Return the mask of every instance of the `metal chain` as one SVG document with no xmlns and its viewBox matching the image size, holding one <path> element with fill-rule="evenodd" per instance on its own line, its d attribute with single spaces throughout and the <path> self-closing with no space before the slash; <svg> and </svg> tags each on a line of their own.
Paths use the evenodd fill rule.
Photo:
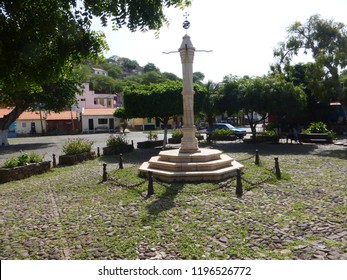
<svg viewBox="0 0 347 280">
<path fill-rule="evenodd" d="M 139 187 L 139 186 L 144 184 L 147 181 L 145 180 L 144 180 L 141 182 L 134 184 L 131 185 L 129 184 L 122 183 L 117 179 L 109 175 L 107 176 L 109 177 L 107 177 L 109 181 L 113 181 L 114 182 L 119 186 L 126 188 L 134 188 Z"/>
<path fill-rule="evenodd" d="M 236 161 L 241 162 L 249 160 L 255 157 L 255 155 L 253 155 L 248 158 L 238 160 Z"/>
<path fill-rule="evenodd" d="M 231 183 L 232 179 L 236 177 L 235 175 L 234 175 L 226 181 L 221 183 L 221 184 L 214 188 L 206 190 L 196 191 L 190 191 L 186 190 L 178 191 L 178 193 L 195 194 L 199 194 L 210 193 L 214 191 L 228 187 L 229 184 Z M 153 176 L 153 180 L 160 185 L 166 188 L 167 188 L 171 187 L 165 184 L 157 178 L 154 178 Z"/>
<path fill-rule="evenodd" d="M 274 174 L 269 174 L 268 177 L 261 181 L 257 182 L 252 182 L 242 177 L 241 178 L 243 181 L 251 185 L 252 186 L 258 186 L 263 184 L 269 180 L 273 175 Z"/>
</svg>

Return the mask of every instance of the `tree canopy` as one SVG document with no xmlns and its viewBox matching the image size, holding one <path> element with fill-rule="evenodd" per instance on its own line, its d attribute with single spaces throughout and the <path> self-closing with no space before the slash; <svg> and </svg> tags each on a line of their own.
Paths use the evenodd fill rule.
<svg viewBox="0 0 347 280">
<path fill-rule="evenodd" d="M 242 78 L 237 78 L 231 79 L 226 83 L 222 89 L 222 96 L 221 101 L 224 107 L 220 107 L 230 113 L 242 110 L 248 119 L 254 138 L 256 131 L 256 124 L 262 121 L 271 113 L 279 121 L 286 119 L 294 120 L 297 113 L 305 107 L 305 95 L 301 88 L 285 81 L 282 77 L 278 76 L 268 77 Z M 259 119 L 254 119 L 254 112 L 260 114 L 261 118 Z"/>
<path fill-rule="evenodd" d="M 0 2 L 0 104 L 16 107 L 10 114 L 0 119 L 0 130 L 6 129 L 22 112 L 37 102 L 49 109 L 60 110 L 71 102 L 79 88 L 79 82 L 78 77 L 72 75 L 72 67 L 87 58 L 96 58 L 107 46 L 103 34 L 91 31 L 91 20 L 93 16 L 99 17 L 104 25 L 110 20 L 116 29 L 125 26 L 133 31 L 138 30 L 159 29 L 167 20 L 163 12 L 165 6 L 183 7 L 191 3 L 187 0 L 166 0 L 154 1 L 150 0 L 136 1 L 127 0 L 121 1 L 84 0 L 80 1 L 74 0 L 25 0 L 17 1 L 5 0 Z M 49 97 L 54 91 L 54 99 Z"/>
<path fill-rule="evenodd" d="M 315 94 L 321 93 L 323 88 L 326 95 L 330 95 L 329 100 L 336 100 L 345 101 L 345 94 L 339 78 L 339 70 L 344 69 L 347 65 L 347 28 L 343 23 L 322 19 L 320 15 L 313 15 L 308 19 L 306 23 L 296 22 L 287 29 L 288 36 L 285 42 L 280 42 L 278 46 L 274 51 L 274 56 L 278 58 L 277 62 L 272 68 L 274 71 L 281 72 L 284 68 L 289 66 L 294 56 L 298 55 L 300 51 L 305 54 L 311 54 L 316 67 L 313 68 L 317 83 L 316 88 L 312 87 Z"/>
</svg>

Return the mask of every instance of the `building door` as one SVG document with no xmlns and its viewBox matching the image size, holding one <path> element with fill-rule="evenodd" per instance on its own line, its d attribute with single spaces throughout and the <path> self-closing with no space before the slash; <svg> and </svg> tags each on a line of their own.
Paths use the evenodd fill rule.
<svg viewBox="0 0 347 280">
<path fill-rule="evenodd" d="M 88 119 L 88 124 L 89 130 L 94 130 L 94 120 L 92 119 Z"/>
<path fill-rule="evenodd" d="M 113 118 L 109 118 L 109 129 L 114 129 L 114 119 Z"/>
</svg>

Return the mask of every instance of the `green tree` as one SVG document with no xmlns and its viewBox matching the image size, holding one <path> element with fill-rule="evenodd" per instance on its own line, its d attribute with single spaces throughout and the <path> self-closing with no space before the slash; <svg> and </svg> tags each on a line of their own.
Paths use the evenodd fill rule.
<svg viewBox="0 0 347 280">
<path fill-rule="evenodd" d="M 243 112 L 247 117 L 254 139 L 256 136 L 256 125 L 264 121 L 270 113 L 280 120 L 284 118 L 289 119 L 293 118 L 303 107 L 305 104 L 305 95 L 300 87 L 296 87 L 291 83 L 286 82 L 283 78 L 277 76 L 275 77 L 266 77 L 244 78 L 235 79 L 231 80 L 224 85 L 222 103 L 225 104 L 224 110 L 225 109 L 230 113 L 238 110 Z M 259 114 L 262 117 L 259 119 L 254 117 L 255 112 Z"/>
<path fill-rule="evenodd" d="M 168 80 L 176 81 L 181 80 L 178 76 L 172 73 L 168 72 L 163 72 L 162 74 L 165 79 Z"/>
<path fill-rule="evenodd" d="M 167 134 L 167 126 L 169 119 L 175 116 L 183 114 L 182 82 L 178 81 L 166 81 L 160 84 L 140 85 L 125 88 L 124 93 L 124 103 L 125 113 L 128 118 L 158 118 L 163 125 L 165 130 L 164 137 L 164 145 L 166 144 Z M 201 105 L 199 103 L 199 98 L 195 98 L 195 110 L 199 111 Z M 195 91 L 198 95 L 203 90 L 200 86 L 195 86 Z"/>
<path fill-rule="evenodd" d="M 144 84 L 148 85 L 152 83 L 161 83 L 165 81 L 165 79 L 161 73 L 157 71 L 148 71 L 150 72 L 145 72 L 142 76 L 141 74 L 141 79 L 142 79 L 141 83 Z"/>
<path fill-rule="evenodd" d="M 160 73 L 160 69 L 157 67 L 152 63 L 148 63 L 144 66 L 143 71 L 144 73 L 151 72 L 151 71 L 158 72 Z"/>
<path fill-rule="evenodd" d="M 201 112 L 205 115 L 205 119 L 208 123 L 209 127 L 212 127 L 216 115 L 221 113 L 220 106 L 220 96 L 219 92 L 220 88 L 220 84 L 217 84 L 209 80 L 205 86 L 205 90 L 202 102 L 202 108 Z"/>
<path fill-rule="evenodd" d="M 136 60 L 132 60 L 128 58 L 119 58 L 118 61 L 124 72 L 130 73 L 139 66 L 138 62 Z"/>
<path fill-rule="evenodd" d="M 201 72 L 194 72 L 193 75 L 193 83 L 202 83 L 203 79 L 204 81 L 205 75 Z"/>
<path fill-rule="evenodd" d="M 306 23 L 296 22 L 288 28 L 288 39 L 284 42 L 280 42 L 278 46 L 274 51 L 274 56 L 279 59 L 272 68 L 282 72 L 282 69 L 290 64 L 294 56 L 298 55 L 301 51 L 305 54 L 311 54 L 316 65 L 314 74 L 318 75 L 316 81 L 324 80 L 314 88 L 312 87 L 313 93 L 319 95 L 322 91 L 322 85 L 324 88 L 324 93 L 329 96 L 324 98 L 331 100 L 338 100 L 346 103 L 344 90 L 339 78 L 339 69 L 344 69 L 347 65 L 347 27 L 342 23 L 323 19 L 318 15 L 313 15 L 308 19 Z"/>
<path fill-rule="evenodd" d="M 19 1 L 3 0 L 0 4 L 0 104 L 14 107 L 12 112 L 0 119 L 1 139 L 5 138 L 4 133 L 12 122 L 24 111 L 36 103 L 46 104 L 46 109 L 53 110 L 59 110 L 73 102 L 75 94 L 79 88 L 79 82 L 78 77 L 72 75 L 72 67 L 87 58 L 96 57 L 107 48 L 103 35 L 91 30 L 91 20 L 93 16 L 100 17 L 103 24 L 107 24 L 108 19 L 112 20 L 112 24 L 117 28 L 126 26 L 133 31 L 137 30 L 158 29 L 167 21 L 163 11 L 164 7 L 173 6 L 181 8 L 191 3 L 185 0 L 137 1 L 124 0 L 120 5 L 118 1 L 94 1 L 58 0 L 54 1 L 46 0 L 23 0 Z M 7 144 L 7 140 L 1 140 L 0 144 Z"/>
<path fill-rule="evenodd" d="M 100 93 L 106 93 L 110 94 L 114 93 L 116 84 L 116 82 L 112 77 L 108 76 L 100 75 L 96 74 L 92 74 L 90 80 L 91 85 L 92 83 L 92 88 L 95 92 Z"/>
<path fill-rule="evenodd" d="M 127 122 L 128 117 L 126 113 L 126 111 L 124 107 L 119 107 L 121 108 L 117 108 L 113 115 L 115 116 L 113 117 L 119 118 L 121 121 L 122 132 L 124 135 L 126 129 L 128 125 L 128 120 Z"/>
</svg>

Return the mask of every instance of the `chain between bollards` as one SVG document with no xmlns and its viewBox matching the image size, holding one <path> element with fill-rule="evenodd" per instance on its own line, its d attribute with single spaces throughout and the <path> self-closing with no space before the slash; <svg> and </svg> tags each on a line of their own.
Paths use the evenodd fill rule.
<svg viewBox="0 0 347 280">
<path fill-rule="evenodd" d="M 275 171 L 277 179 L 281 179 L 281 173 L 279 165 L 278 157 L 276 157 L 274 158 L 275 162 Z"/>
<path fill-rule="evenodd" d="M 236 189 L 236 193 L 237 197 L 242 197 L 243 193 L 243 189 L 241 177 L 241 169 L 237 169 L 236 172 L 236 178 L 237 182 Z"/>
<path fill-rule="evenodd" d="M 107 180 L 107 170 L 106 172 L 107 165 L 105 162 L 103 165 L 103 175 L 102 182 L 106 182 Z"/>
<path fill-rule="evenodd" d="M 154 194 L 153 179 L 153 174 L 152 172 L 148 172 L 148 188 L 147 197 L 149 197 Z"/>
<path fill-rule="evenodd" d="M 119 169 L 123 169 L 123 156 L 121 152 L 119 155 Z"/>
</svg>

